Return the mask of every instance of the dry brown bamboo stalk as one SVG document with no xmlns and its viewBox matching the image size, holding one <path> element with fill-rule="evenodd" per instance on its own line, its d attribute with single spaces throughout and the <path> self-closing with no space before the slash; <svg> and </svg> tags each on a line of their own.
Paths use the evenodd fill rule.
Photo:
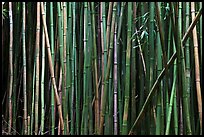
<svg viewBox="0 0 204 137">
<path fill-rule="evenodd" d="M 202 135 L 202 101 L 201 94 L 200 79 L 200 72 L 199 59 L 198 44 L 197 34 L 196 25 L 193 30 L 193 35 L 194 51 L 195 67 L 195 73 L 196 89 L 197 94 L 198 108 L 199 115 L 200 121 L 199 119 L 200 125 L 200 132 Z M 191 10 L 192 20 L 194 20 L 195 16 L 195 3 L 193 2 L 191 2 Z"/>
</svg>

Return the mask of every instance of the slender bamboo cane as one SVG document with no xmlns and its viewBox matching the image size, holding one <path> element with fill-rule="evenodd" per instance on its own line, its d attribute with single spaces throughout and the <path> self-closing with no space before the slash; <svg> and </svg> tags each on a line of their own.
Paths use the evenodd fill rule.
<svg viewBox="0 0 204 137">
<path fill-rule="evenodd" d="M 8 126 L 9 124 L 8 129 L 8 134 L 11 134 L 12 118 L 12 102 L 11 98 L 12 96 L 13 80 L 13 23 L 12 8 L 12 4 L 13 3 L 9 2 L 9 13 L 10 29 L 10 40 L 9 45 L 10 43 L 9 50 L 9 62 L 10 74 L 10 78 L 9 82 L 10 80 L 9 93 L 8 97 L 9 105 L 9 115 Z"/>
<path fill-rule="evenodd" d="M 132 19 L 132 3 L 129 2 L 128 5 L 128 21 L 129 19 L 128 23 L 127 36 L 127 43 L 126 60 L 126 74 L 125 78 L 126 76 L 125 83 L 125 102 L 124 107 L 123 124 L 123 129 L 122 133 L 123 135 L 128 133 L 127 123 L 128 115 L 129 98 L 130 86 L 129 87 L 130 77 L 130 57 L 131 51 L 130 53 L 131 45 L 131 35 Z"/>
<path fill-rule="evenodd" d="M 88 16 L 87 18 L 88 14 L 87 12 L 88 8 L 88 4 L 86 1 L 84 4 L 84 33 L 83 37 L 84 47 L 84 62 L 83 77 L 83 93 L 84 97 L 83 100 L 84 98 L 83 103 L 83 110 L 82 114 L 83 112 L 81 133 L 82 134 L 86 135 L 87 133 L 87 119 L 88 121 L 87 117 L 89 116 L 85 116 L 85 115 L 87 111 L 87 86 L 86 88 L 87 84 L 87 72 L 86 68 L 87 64 L 87 40 L 88 42 L 87 37 L 87 30 L 88 22 L 87 20 Z M 82 129 L 83 127 L 83 131 Z"/>
<path fill-rule="evenodd" d="M 82 61 L 82 56 L 79 55 L 82 55 L 82 31 L 83 27 L 82 29 L 83 20 L 82 22 L 83 14 L 83 5 L 81 4 L 82 5 L 78 5 L 78 9 L 80 9 L 79 24 L 80 29 L 78 30 L 80 31 L 79 34 L 79 38 L 78 53 L 78 75 L 77 79 L 74 80 L 77 81 L 77 85 L 75 85 L 79 87 L 77 87 L 76 98 L 76 134 L 79 135 L 80 133 L 80 111 L 81 113 L 80 109 L 80 105 L 81 97 L 84 97 L 80 95 L 82 89 L 81 84 L 81 77 Z"/>
<path fill-rule="evenodd" d="M 151 89 L 154 79 L 154 50 L 155 52 L 154 47 L 155 47 L 154 44 L 154 14 L 155 10 L 154 8 L 154 4 L 152 1 L 149 6 L 150 6 L 150 14 L 149 29 L 150 30 L 149 33 L 149 53 L 150 51 L 149 58 L 149 63 L 150 61 L 149 70 L 149 86 Z M 155 134 L 154 131 L 154 127 L 152 127 L 156 124 L 153 121 L 153 117 L 152 112 L 151 110 L 154 109 L 154 105 L 153 100 L 150 107 L 151 108 L 150 110 L 150 134 Z"/>
<path fill-rule="evenodd" d="M 91 2 L 91 6 L 92 18 L 91 17 L 92 21 L 92 26 L 93 38 L 94 36 L 93 40 L 93 44 L 94 56 L 93 54 L 94 58 L 94 69 L 95 85 L 95 114 L 96 112 L 95 117 L 95 129 L 96 134 L 98 134 L 99 124 L 99 99 L 98 84 L 98 77 L 97 62 L 97 52 L 96 43 L 96 39 L 95 35 L 96 37 L 95 25 L 96 27 L 95 23 L 95 19 L 94 6 L 94 2 Z"/>
<path fill-rule="evenodd" d="M 131 54 L 131 74 L 133 75 L 130 75 L 132 83 L 131 86 L 131 107 L 130 122 L 131 120 L 130 124 L 133 125 L 133 123 L 136 118 L 136 110 L 137 109 L 136 105 L 137 107 L 136 102 L 136 93 L 137 95 L 136 90 L 137 92 L 136 87 L 137 80 L 136 77 L 137 79 L 136 72 L 136 51 L 137 49 L 132 46 L 131 49 L 132 53 Z M 135 29 L 134 24 L 136 24 L 136 11 L 137 7 L 136 6 L 136 2 L 134 2 L 133 5 L 133 19 L 132 26 L 134 26 L 130 29 L 133 29 L 130 31 L 134 32 Z M 136 41 L 132 41 L 132 45 L 136 45 Z"/>
<path fill-rule="evenodd" d="M 70 53 L 71 69 L 71 87 L 70 96 L 71 94 L 70 98 L 71 96 L 70 101 L 73 103 L 69 104 L 72 106 L 70 106 L 71 108 L 70 115 L 71 123 L 70 132 L 72 136 L 74 133 L 74 92 L 75 88 L 74 90 L 75 86 L 74 88 L 75 83 L 74 79 L 75 75 L 75 67 L 74 69 L 75 64 L 74 66 L 75 60 L 75 44 L 76 46 L 75 42 L 76 44 L 75 35 L 75 19 L 76 21 L 75 16 L 75 7 L 74 3 L 71 3 L 72 12 L 71 13 L 72 23 L 71 21 L 72 26 L 71 30 L 73 31 L 71 32 L 72 34 L 70 37 L 71 40 L 72 38 L 72 43 L 70 43 L 70 51 L 71 55 Z M 76 90 L 77 92 L 77 89 Z"/>
<path fill-rule="evenodd" d="M 23 4 L 23 19 L 22 30 L 23 46 L 23 85 L 24 101 L 24 117 L 23 115 L 24 123 L 24 133 L 26 136 L 27 132 L 27 99 L 26 84 L 26 50 L 25 43 L 26 45 L 25 40 L 25 33 L 26 21 L 25 23 L 26 19 L 25 2 Z"/>
<path fill-rule="evenodd" d="M 176 84 L 175 86 L 176 82 L 176 60 L 174 63 L 174 78 L 172 88 L 170 99 L 169 107 L 168 111 L 168 115 L 167 119 L 166 128 L 165 135 L 168 135 L 169 133 L 170 128 L 171 116 L 173 103 L 174 95 L 176 92 L 176 88 L 175 90 L 176 86 L 175 88 Z"/>
<path fill-rule="evenodd" d="M 186 96 L 188 96 L 188 100 L 190 100 L 190 89 L 191 91 L 190 87 L 191 89 L 190 84 L 191 79 L 190 76 L 191 78 L 190 61 L 190 51 L 189 46 L 190 40 L 188 39 L 185 44 L 185 51 L 186 63 L 185 61 L 186 65 L 186 88 L 187 86 L 186 90 L 188 91 L 186 91 L 188 95 Z M 189 8 L 190 4 L 188 1 L 186 4 L 186 24 L 185 29 L 187 30 L 189 26 L 190 10 Z M 191 123 L 193 122 L 191 119 Z M 192 119 L 192 118 L 193 117 L 189 118 Z M 189 104 L 190 106 L 190 103 Z M 193 131 L 193 128 L 192 129 Z"/>
<path fill-rule="evenodd" d="M 40 4 L 38 1 L 37 6 L 37 19 L 36 34 L 36 55 L 35 53 L 36 57 L 36 87 L 35 91 L 36 89 L 35 94 L 35 135 L 37 135 L 38 131 L 38 107 L 39 91 L 39 70 L 40 72 L 39 68 L 40 70 L 39 62 L 40 64 L 39 52 L 40 48 L 39 50 L 40 38 Z"/>
<path fill-rule="evenodd" d="M 117 94 L 118 87 L 117 89 L 118 84 L 117 77 L 118 73 L 117 75 L 117 24 L 115 25 L 114 38 L 114 71 L 113 69 L 114 73 L 114 116 L 113 114 L 114 120 L 114 135 L 117 135 L 118 133 L 118 122 L 117 118 L 118 120 L 117 112 L 118 108 L 117 101 L 117 96 L 118 92 Z"/>
<path fill-rule="evenodd" d="M 35 92 L 34 93 L 35 89 L 35 80 L 36 76 L 35 78 L 36 74 L 36 55 L 34 58 L 33 73 L 33 78 L 32 82 L 33 80 L 32 91 L 32 97 L 31 112 L 31 121 L 30 125 L 31 123 L 30 130 L 30 135 L 33 135 L 33 129 L 34 115 L 34 106 Z"/>
<path fill-rule="evenodd" d="M 199 60 L 198 45 L 198 41 L 197 34 L 196 25 L 193 30 L 193 37 L 194 49 L 195 65 L 195 73 L 196 89 L 197 94 L 198 108 L 199 117 L 200 129 L 200 133 L 202 136 L 202 101 L 201 94 L 200 79 L 200 71 Z M 191 2 L 191 9 L 192 21 L 195 17 L 195 3 L 193 2 Z"/>
<path fill-rule="evenodd" d="M 51 49 L 52 63 L 54 66 L 54 55 L 55 57 L 54 52 L 54 30 L 53 26 L 54 28 L 53 19 L 53 2 L 50 2 L 50 30 L 51 44 L 50 42 L 51 46 Z M 51 92 L 51 124 L 52 122 L 51 127 L 51 135 L 54 135 L 55 119 L 54 116 L 54 88 L 52 85 Z"/>
<path fill-rule="evenodd" d="M 163 94 L 163 81 L 162 79 L 160 85 L 159 83 L 158 92 L 159 92 L 157 98 L 157 108 L 156 112 L 157 110 L 156 122 L 157 126 L 156 124 L 156 135 L 160 135 L 163 129 L 162 127 L 163 127 L 162 123 L 163 124 L 162 120 L 163 122 L 163 118 L 164 116 L 162 112 L 163 112 L 163 98 L 162 100 Z M 161 43 L 159 35 L 159 31 L 157 28 L 157 45 L 158 43 L 157 50 L 157 73 L 158 71 L 157 75 L 159 76 L 160 72 L 161 74 L 162 68 L 162 58 Z"/>
<path fill-rule="evenodd" d="M 45 117 L 44 119 L 45 115 L 45 110 L 44 95 L 44 88 L 45 72 L 45 35 L 43 30 L 42 37 L 42 55 L 41 53 L 42 57 L 42 61 L 41 64 L 42 62 L 41 69 L 41 133 L 43 136 L 44 132 L 44 123 Z M 44 8 L 46 12 L 46 3 L 45 1 Z M 45 11 L 45 15 L 46 17 L 46 13 Z M 42 29 L 44 29 L 43 26 Z"/>
<path fill-rule="evenodd" d="M 19 24 L 20 26 L 20 3 L 18 3 L 20 2 L 16 3 L 16 16 L 15 20 L 16 22 L 15 26 L 18 26 L 14 28 L 15 34 L 16 34 L 14 38 L 14 51 L 15 49 L 14 57 L 13 74 L 13 106 L 12 104 L 13 108 L 12 112 L 13 114 L 13 128 L 16 129 L 16 125 L 17 113 L 16 96 L 17 96 L 16 91 L 17 93 L 17 79 L 19 64 L 18 66 L 19 58 L 18 60 L 19 54 L 19 44 L 18 40 L 20 37 L 19 33 L 20 29 Z M 17 132 L 14 132 L 14 136 L 16 133 Z M 16 32 L 15 29 L 15 28 L 16 28 Z M 3 42 L 3 39 L 2 40 Z"/>
<path fill-rule="evenodd" d="M 125 10 L 124 6 L 125 4 L 123 1 L 121 4 L 120 16 L 119 18 L 118 29 L 117 38 L 116 40 L 118 48 L 120 44 L 119 42 L 121 33 L 122 24 L 124 15 L 123 12 L 124 14 L 124 8 Z M 122 119 L 123 117 L 122 112 L 123 114 L 122 109 L 122 100 L 121 91 L 120 87 L 118 87 L 118 101 L 119 117 L 119 127 L 120 131 L 119 135 L 122 131 Z M 122 82 L 118 81 L 118 86 L 120 86 L 120 83 Z M 120 61 L 118 57 L 118 62 Z M 118 74 L 120 73 L 118 70 Z M 117 64 L 120 65 L 120 64 L 121 63 Z M 120 67 L 121 66 L 117 67 L 120 68 Z M 119 80 L 121 79 L 119 78 L 118 78 Z M 118 53 L 119 54 L 119 50 Z M 119 57 L 119 55 L 117 56 Z"/>
<path fill-rule="evenodd" d="M 67 45 L 66 45 L 67 43 L 66 38 L 67 40 L 66 36 L 67 38 L 67 9 L 65 1 L 63 4 L 63 43 L 64 41 L 63 46 L 64 44 L 63 51 L 63 55 L 64 71 L 64 87 L 62 88 L 64 88 L 63 92 L 64 90 L 63 95 L 64 99 L 63 104 L 63 111 L 64 115 L 63 113 L 65 119 L 64 134 L 65 134 L 69 133 L 67 131 L 67 126 L 66 126 L 68 123 L 67 116 L 66 116 L 68 112 L 67 111 L 67 98 L 69 97 L 65 96 L 68 94 L 66 94 L 67 90 L 66 91 L 67 85 L 65 84 L 67 84 L 66 80 L 67 74 L 66 63 L 67 65 L 66 60 L 67 62 L 66 57 L 66 49 Z"/>
<path fill-rule="evenodd" d="M 200 58 L 202 59 L 202 17 L 200 17 L 200 25 L 199 23 L 200 27 L 200 31 L 199 29 L 200 35 L 200 49 L 201 53 L 200 54 Z M 202 2 L 199 3 L 199 8 L 202 9 Z M 200 66 L 202 69 L 202 61 L 200 62 Z M 201 79 L 201 85 L 202 83 L 202 77 Z M 201 77 L 202 75 L 202 70 L 201 72 Z"/>
</svg>

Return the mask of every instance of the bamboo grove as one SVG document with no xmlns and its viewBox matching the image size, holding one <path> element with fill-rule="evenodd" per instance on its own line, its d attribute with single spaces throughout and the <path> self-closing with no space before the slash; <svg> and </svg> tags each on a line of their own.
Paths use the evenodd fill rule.
<svg viewBox="0 0 204 137">
<path fill-rule="evenodd" d="M 202 2 L 4 2 L 2 6 L 2 44 L 1 48 L 2 68 L 2 134 L 13 135 L 109 135 L 202 135 L 202 97 L 201 93 L 202 77 Z"/>
</svg>

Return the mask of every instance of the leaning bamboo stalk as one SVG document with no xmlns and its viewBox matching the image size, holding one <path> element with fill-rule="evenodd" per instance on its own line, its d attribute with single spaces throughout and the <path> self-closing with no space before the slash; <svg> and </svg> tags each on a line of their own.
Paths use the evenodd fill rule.
<svg viewBox="0 0 204 137">
<path fill-rule="evenodd" d="M 173 63 L 177 56 L 177 52 L 175 52 L 171 57 L 167 64 L 161 72 L 154 83 L 146 99 L 146 101 L 145 101 L 143 106 L 137 118 L 134 123 L 129 132 L 129 135 L 132 134 L 133 130 L 135 127 L 135 126 L 139 124 L 140 121 L 141 123 L 141 119 L 142 119 L 144 115 L 144 111 L 145 111 L 149 103 L 151 98 L 152 98 L 153 94 L 156 90 L 158 86 L 158 85 L 162 79 L 165 75 L 165 73 L 166 69 L 170 67 Z"/>
<path fill-rule="evenodd" d="M 57 88 L 55 80 L 53 67 L 51 55 L 50 46 L 48 33 L 47 28 L 46 22 L 44 14 L 43 2 L 41 2 L 41 6 L 42 16 L 44 29 L 46 38 L 46 42 L 48 55 L 49 67 L 51 75 L 52 81 L 53 87 L 54 85 L 55 95 L 56 101 L 59 115 L 61 128 L 62 132 L 64 129 L 64 124 L 62 114 L 62 109 L 60 101 L 57 90 Z"/>
<path fill-rule="evenodd" d="M 8 134 L 11 134 L 12 118 L 12 102 L 11 98 L 12 94 L 13 82 L 13 23 L 12 8 L 12 4 L 13 3 L 9 2 L 9 13 L 10 29 L 10 39 L 9 54 L 9 60 L 10 76 L 10 80 L 9 93 L 8 97 L 9 105 L 9 116 L 8 125 L 9 123 L 8 128 Z"/>
<path fill-rule="evenodd" d="M 23 46 L 23 91 L 24 95 L 23 93 L 24 97 L 24 117 L 23 115 L 24 123 L 24 134 L 27 135 L 27 99 L 26 84 L 26 50 L 25 43 L 26 45 L 25 40 L 25 31 L 26 27 L 25 29 L 26 25 L 26 15 L 25 2 L 23 2 L 23 19 L 22 30 Z"/>
<path fill-rule="evenodd" d="M 200 79 L 200 73 L 199 58 L 198 45 L 198 41 L 197 34 L 196 25 L 193 30 L 193 37 L 194 49 L 195 69 L 195 74 L 196 90 L 197 94 L 198 108 L 200 126 L 200 133 L 202 136 L 202 99 L 201 94 Z M 195 17 L 195 3 L 193 2 L 191 2 L 191 9 L 192 21 Z"/>
<path fill-rule="evenodd" d="M 174 61 L 174 73 L 173 71 L 174 75 L 173 83 L 171 93 L 169 106 L 168 111 L 168 115 L 166 124 L 166 128 L 165 135 L 169 135 L 170 125 L 171 119 L 172 109 L 173 105 L 177 105 L 175 104 L 173 104 L 174 98 L 174 94 L 176 94 L 176 76 L 177 78 L 176 73 L 176 61 Z"/>
<path fill-rule="evenodd" d="M 192 22 L 184 35 L 182 39 L 182 43 L 185 43 L 188 37 L 190 36 L 191 32 L 194 28 L 199 20 L 202 14 L 202 7 L 196 15 L 196 16 L 192 21 Z"/>
</svg>

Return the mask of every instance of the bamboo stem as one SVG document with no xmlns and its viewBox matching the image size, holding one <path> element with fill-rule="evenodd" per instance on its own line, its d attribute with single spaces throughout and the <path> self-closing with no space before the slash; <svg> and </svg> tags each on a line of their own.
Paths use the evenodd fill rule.
<svg viewBox="0 0 204 137">
<path fill-rule="evenodd" d="M 198 45 L 198 41 L 197 34 L 196 25 L 193 30 L 193 37 L 194 49 L 195 65 L 195 74 L 196 90 L 197 94 L 198 108 L 199 117 L 200 127 L 200 133 L 202 136 L 202 101 L 201 94 L 200 79 L 200 71 L 199 60 Z M 191 2 L 191 10 L 192 20 L 195 19 L 195 3 L 193 2 Z"/>
</svg>

